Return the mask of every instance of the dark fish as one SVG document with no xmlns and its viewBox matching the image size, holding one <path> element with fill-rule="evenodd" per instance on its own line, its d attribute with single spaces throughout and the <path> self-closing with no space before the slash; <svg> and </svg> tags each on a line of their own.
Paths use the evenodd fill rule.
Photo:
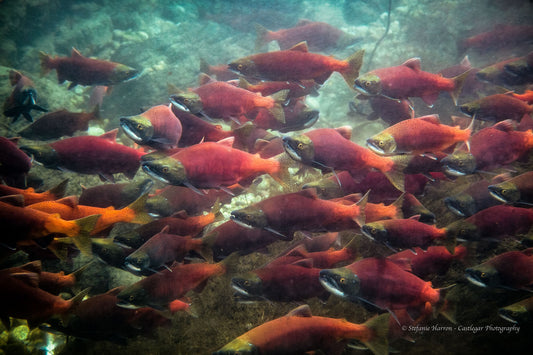
<svg viewBox="0 0 533 355">
<path fill-rule="evenodd" d="M 14 86 L 13 90 L 11 94 L 4 103 L 3 110 L 4 115 L 8 117 L 13 117 L 13 122 L 17 121 L 21 114 L 28 122 L 33 122 L 33 118 L 31 115 L 31 110 L 35 110 L 43 112 L 47 112 L 48 110 L 36 104 L 37 93 L 34 87 L 34 83 L 28 78 L 17 71 L 11 70 L 9 73 L 9 77 L 11 85 Z"/>
<path fill-rule="evenodd" d="M 66 80 L 70 81 L 69 90 L 77 85 L 102 85 L 106 86 L 116 84 L 136 78 L 140 74 L 137 70 L 120 63 L 84 57 L 78 50 L 72 48 L 71 57 L 57 57 L 53 58 L 43 52 L 39 53 L 41 64 L 41 70 L 44 76 L 51 70 L 56 69 L 59 84 L 62 84 Z"/>
<path fill-rule="evenodd" d="M 532 318 L 533 302 L 533 297 L 530 297 L 523 300 L 505 307 L 499 309 L 498 312 L 499 316 L 506 320 L 516 324 L 525 324 L 531 322 Z"/>
<path fill-rule="evenodd" d="M 491 196 L 495 198 L 497 201 L 505 203 L 516 203 L 533 204 L 533 172 L 529 171 L 501 183 L 488 186 L 488 190 Z"/>
<path fill-rule="evenodd" d="M 17 147 L 18 138 L 13 138 L 9 139 L 4 137 L 0 137 L 0 176 L 7 177 L 17 177 L 28 173 L 32 165 L 31 159 L 22 150 Z"/>
<path fill-rule="evenodd" d="M 455 195 L 444 198 L 444 201 L 447 207 L 455 214 L 461 217 L 469 217 L 484 209 L 500 204 L 500 202 L 493 198 L 489 192 L 489 186 L 492 183 L 484 179 L 471 184 L 463 191 Z"/>
<path fill-rule="evenodd" d="M 105 208 L 110 206 L 119 209 L 124 207 L 130 204 L 141 196 L 150 191 L 154 184 L 152 180 L 146 179 L 136 183 L 135 181 L 127 183 L 104 184 L 87 188 L 82 187 L 82 192 L 78 201 L 80 205 L 84 205 Z M 148 204 L 147 200 L 146 207 Z"/>
<path fill-rule="evenodd" d="M 469 49 L 473 49 L 482 52 L 488 50 L 495 50 L 503 47 L 507 47 L 530 41 L 533 39 L 533 26 L 523 25 L 498 24 L 493 29 L 458 41 L 457 46 L 459 52 L 463 52 Z"/>
<path fill-rule="evenodd" d="M 460 108 L 462 112 L 477 119 L 498 122 L 509 119 L 516 121 L 520 121 L 524 115 L 533 112 L 533 106 L 521 100 L 516 98 L 509 94 L 495 94 L 461 105 Z"/>
</svg>

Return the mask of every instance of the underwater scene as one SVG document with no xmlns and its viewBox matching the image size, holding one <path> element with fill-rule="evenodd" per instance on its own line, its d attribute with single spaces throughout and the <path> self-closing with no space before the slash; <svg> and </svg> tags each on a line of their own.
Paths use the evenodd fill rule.
<svg viewBox="0 0 533 355">
<path fill-rule="evenodd" d="M 0 0 L 0 97 L 3 103 L 0 131 L 0 354 L 377 354 L 516 354 L 531 353 L 533 324 L 533 2 L 524 0 L 437 1 L 425 0 L 344 0 L 122 1 Z"/>
</svg>

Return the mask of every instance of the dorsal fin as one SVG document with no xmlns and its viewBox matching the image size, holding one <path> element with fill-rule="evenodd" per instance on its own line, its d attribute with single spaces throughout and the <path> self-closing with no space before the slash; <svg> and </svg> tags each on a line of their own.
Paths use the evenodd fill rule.
<svg viewBox="0 0 533 355">
<path fill-rule="evenodd" d="M 464 55 L 466 56 L 461 60 L 460 65 L 465 67 L 468 68 L 472 68 L 472 66 L 469 60 L 468 55 Z"/>
<path fill-rule="evenodd" d="M 10 274 L 10 276 L 16 278 L 32 287 L 33 287 L 37 288 L 39 284 L 39 274 L 32 272 L 20 272 L 18 273 L 14 273 Z"/>
<path fill-rule="evenodd" d="M 17 268 L 20 268 L 26 270 L 30 272 L 34 272 L 35 273 L 40 274 L 42 270 L 42 263 L 40 260 L 36 260 L 20 266 Z"/>
<path fill-rule="evenodd" d="M 15 206 L 20 207 L 24 207 L 25 203 L 24 195 L 20 194 L 16 194 L 12 195 L 0 196 L 0 202 L 2 202 Z"/>
<path fill-rule="evenodd" d="M 307 43 L 306 41 L 302 41 L 290 48 L 289 50 L 294 51 L 308 52 L 308 48 Z"/>
<path fill-rule="evenodd" d="M 181 210 L 177 212 L 176 212 L 169 217 L 175 218 L 184 219 L 185 219 L 189 217 L 186 211 L 185 210 Z"/>
<path fill-rule="evenodd" d="M 297 246 L 289 251 L 290 252 L 286 253 L 286 256 L 291 256 L 306 257 L 306 250 L 304 245 L 299 245 Z"/>
<path fill-rule="evenodd" d="M 501 121 L 493 125 L 492 128 L 494 128 L 504 132 L 510 132 L 515 130 L 515 128 L 512 120 L 503 120 L 505 121 Z"/>
<path fill-rule="evenodd" d="M 430 115 L 422 116 L 417 118 L 417 119 L 425 121 L 431 123 L 439 125 L 441 124 L 438 114 L 432 114 Z"/>
<path fill-rule="evenodd" d="M 287 315 L 288 316 L 307 317 L 312 317 L 312 313 L 310 307 L 306 304 L 304 305 L 302 305 L 290 311 Z"/>
<path fill-rule="evenodd" d="M 75 57 L 82 58 L 83 58 L 83 56 L 77 49 L 73 47 L 71 51 L 71 58 L 77 58 Z"/>
<path fill-rule="evenodd" d="M 113 129 L 99 136 L 101 138 L 112 141 L 112 142 L 116 142 L 116 137 L 118 132 L 118 128 Z"/>
<path fill-rule="evenodd" d="M 74 196 L 69 196 L 56 200 L 55 202 L 74 208 L 78 206 L 78 197 L 73 195 Z"/>
<path fill-rule="evenodd" d="M 421 216 L 420 214 L 416 214 L 418 215 L 414 215 L 408 218 L 409 219 L 417 221 L 419 221 L 419 220 Z"/>
<path fill-rule="evenodd" d="M 170 229 L 169 225 L 165 225 L 162 229 L 158 234 L 168 234 L 169 229 Z"/>
<path fill-rule="evenodd" d="M 309 258 L 304 258 L 306 259 L 301 259 L 294 262 L 291 264 L 294 265 L 299 266 L 307 268 L 313 268 L 314 264 L 313 259 Z"/>
<path fill-rule="evenodd" d="M 295 26 L 296 27 L 310 24 L 314 22 L 314 21 L 307 19 L 300 19 Z"/>
<path fill-rule="evenodd" d="M 311 188 L 307 189 L 304 189 L 298 192 L 299 195 L 313 199 L 319 199 L 317 192 L 315 188 Z"/>
<path fill-rule="evenodd" d="M 207 74 L 205 73 L 201 73 L 198 78 L 199 84 L 201 86 L 209 83 L 212 82 L 216 81 Z"/>
<path fill-rule="evenodd" d="M 106 295 L 113 295 L 115 296 L 119 294 L 125 287 L 126 286 L 118 286 L 106 292 Z"/>
<path fill-rule="evenodd" d="M 405 62 L 401 65 L 406 66 L 413 70 L 417 72 L 421 71 L 421 62 L 419 57 L 415 57 L 405 61 Z"/>
<path fill-rule="evenodd" d="M 345 138 L 348 140 L 350 140 L 352 135 L 352 130 L 353 130 L 351 126 L 345 125 L 347 126 L 342 126 L 334 129 Z"/>
<path fill-rule="evenodd" d="M 218 144 L 226 146 L 230 148 L 232 148 L 235 138 L 234 136 L 230 136 L 230 137 L 225 138 L 221 140 L 217 141 Z"/>
</svg>

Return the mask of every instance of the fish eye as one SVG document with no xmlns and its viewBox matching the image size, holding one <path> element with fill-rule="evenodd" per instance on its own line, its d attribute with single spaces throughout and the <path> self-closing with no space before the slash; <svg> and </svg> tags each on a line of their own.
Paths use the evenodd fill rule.
<svg viewBox="0 0 533 355">
<path fill-rule="evenodd" d="M 142 130 L 143 128 L 141 124 L 137 124 L 136 128 L 139 130 Z"/>
<path fill-rule="evenodd" d="M 339 283 L 344 285 L 346 283 L 346 279 L 343 277 L 339 279 Z"/>
<path fill-rule="evenodd" d="M 507 194 L 507 190 L 506 189 L 502 189 L 501 192 L 502 195 L 506 195 Z"/>
<path fill-rule="evenodd" d="M 134 299 L 134 296 L 132 295 L 130 295 L 128 299 L 131 301 L 135 300 Z"/>
<path fill-rule="evenodd" d="M 381 148 L 382 147 L 385 145 L 385 142 L 381 140 L 381 141 L 378 142 L 378 144 Z"/>
<path fill-rule="evenodd" d="M 368 81 L 363 84 L 367 87 L 368 87 L 372 84 L 370 83 L 372 82 Z"/>
<path fill-rule="evenodd" d="M 245 280 L 243 284 L 246 286 L 249 286 L 250 284 L 250 283 L 247 279 L 246 282 Z"/>
<path fill-rule="evenodd" d="M 304 147 L 303 143 L 298 143 L 297 148 L 297 149 L 302 150 Z"/>
<path fill-rule="evenodd" d="M 169 168 L 168 167 L 164 167 L 160 170 L 164 173 L 168 173 L 169 172 Z"/>
<path fill-rule="evenodd" d="M 242 70 L 244 68 L 243 64 L 238 64 L 237 67 L 238 70 Z"/>
<path fill-rule="evenodd" d="M 486 277 L 486 273 L 484 272 L 483 272 L 479 275 L 483 278 L 485 278 Z"/>
<path fill-rule="evenodd" d="M 189 104 L 190 102 L 191 101 L 187 98 L 184 98 L 183 101 L 184 104 Z"/>
</svg>

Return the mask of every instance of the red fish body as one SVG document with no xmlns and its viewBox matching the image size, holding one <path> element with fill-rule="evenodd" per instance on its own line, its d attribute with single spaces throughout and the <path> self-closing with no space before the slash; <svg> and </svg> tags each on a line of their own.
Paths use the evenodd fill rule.
<svg viewBox="0 0 533 355">
<path fill-rule="evenodd" d="M 236 73 L 230 70 L 227 64 L 215 65 L 209 65 L 204 59 L 200 59 L 200 71 L 212 77 L 216 77 L 217 81 L 227 81 L 237 79 L 240 77 Z"/>
<path fill-rule="evenodd" d="M 182 134 L 182 126 L 180 120 L 173 112 L 169 106 L 165 105 L 158 105 L 151 108 L 137 116 L 123 117 L 120 118 L 120 124 L 126 135 L 136 143 L 142 145 L 146 145 L 158 149 L 168 149 L 177 147 Z"/>
<path fill-rule="evenodd" d="M 100 118 L 98 106 L 93 112 L 84 112 L 78 113 L 65 110 L 61 110 L 49 113 L 41 117 L 36 121 L 18 132 L 19 135 L 26 138 L 34 140 L 46 140 L 57 139 L 66 136 L 71 136 L 78 131 L 87 131 L 89 126 L 89 122 Z"/>
<path fill-rule="evenodd" d="M 521 251 L 511 251 L 500 254 L 476 266 L 466 269 L 466 275 L 469 281 L 478 286 L 487 287 L 499 287 L 515 289 L 524 289 L 529 291 L 529 286 L 533 285 L 533 250 L 531 248 Z"/>
<path fill-rule="evenodd" d="M 52 58 L 43 52 L 40 52 L 41 67 L 44 74 L 53 69 L 56 69 L 59 85 L 67 80 L 71 82 L 69 89 L 77 85 L 113 85 L 128 80 L 132 79 L 139 75 L 138 71 L 123 64 L 114 62 L 89 58 L 82 56 L 80 52 L 73 48 L 70 57 L 58 57 Z"/>
<path fill-rule="evenodd" d="M 483 120 L 499 122 L 508 119 L 516 121 L 520 121 L 524 115 L 533 112 L 533 106 L 520 99 L 508 94 L 494 94 L 472 102 L 466 103 L 460 106 L 462 112 L 473 117 Z"/>
<path fill-rule="evenodd" d="M 447 207 L 454 213 L 462 217 L 468 217 L 484 209 L 500 204 L 501 202 L 492 197 L 489 191 L 490 182 L 486 180 L 482 180 L 472 184 L 467 188 L 458 194 L 444 198 L 444 201 Z"/>
<path fill-rule="evenodd" d="M 396 99 L 405 99 L 411 97 L 420 97 L 426 104 L 431 105 L 435 102 L 438 96 L 441 91 L 446 91 L 452 93 L 452 98 L 456 101 L 458 94 L 468 73 L 463 73 L 458 77 L 450 79 L 437 74 L 421 71 L 420 58 L 413 58 L 408 60 L 399 66 L 376 69 L 359 77 L 355 81 L 354 88 L 359 91 L 364 95 L 378 95 L 385 96 Z"/>
<path fill-rule="evenodd" d="M 324 317 L 312 316 L 309 307 L 305 305 L 297 308 L 285 316 L 269 321 L 258 326 L 238 337 L 217 351 L 213 355 L 243 354 L 241 353 L 270 355 L 281 354 L 291 355 L 302 354 L 317 350 L 325 350 L 335 348 L 344 341 L 350 339 L 356 339 L 362 342 L 377 355 L 385 355 L 388 351 L 388 343 L 386 339 L 388 331 L 388 315 L 382 315 L 371 319 L 363 324 L 355 324 L 344 320 Z"/>
<path fill-rule="evenodd" d="M 252 92 L 259 93 L 263 96 L 268 96 L 273 94 L 282 90 L 289 90 L 287 97 L 293 99 L 303 97 L 312 94 L 317 95 L 317 84 L 312 80 L 303 80 L 302 82 L 280 81 L 261 81 L 252 85 L 244 79 L 242 77 L 239 82 L 239 87 L 243 88 Z"/>
<path fill-rule="evenodd" d="M 360 40 L 356 37 L 348 34 L 326 23 L 307 20 L 300 20 L 295 27 L 274 31 L 270 31 L 260 25 L 256 25 L 257 36 L 256 43 L 256 50 L 272 41 L 277 41 L 281 50 L 288 49 L 301 42 L 306 41 L 311 51 L 323 51 L 337 47 L 344 47 Z"/>
<path fill-rule="evenodd" d="M 364 51 L 361 50 L 353 54 L 345 60 L 340 60 L 319 54 L 309 52 L 306 43 L 301 43 L 288 50 L 275 51 L 266 53 L 255 54 L 247 57 L 241 58 L 229 64 L 230 69 L 235 71 L 247 77 L 264 80 L 277 81 L 292 81 L 313 80 L 319 84 L 323 84 L 330 76 L 334 72 L 339 72 L 350 86 L 358 75 L 362 62 Z"/>
<path fill-rule="evenodd" d="M 421 117 L 405 120 L 385 129 L 367 140 L 367 146 L 376 153 L 381 154 L 400 154 L 404 153 L 417 154 L 431 152 L 440 152 L 450 147 L 459 142 L 467 142 L 470 137 L 471 132 L 471 128 L 462 130 L 458 127 L 453 127 L 441 124 L 438 115 L 430 115 Z"/>
<path fill-rule="evenodd" d="M 441 298 L 439 290 L 432 288 L 431 284 L 404 270 L 389 259 L 367 258 L 355 262 L 343 268 L 322 270 L 320 274 L 321 283 L 331 292 L 354 301 L 361 300 L 391 311 L 399 309 L 419 309 L 425 307 L 426 302 L 434 306 Z M 340 278 L 344 278 L 344 283 L 339 283 Z M 355 284 L 351 281 L 356 279 Z"/>
<path fill-rule="evenodd" d="M 117 130 L 116 129 L 106 133 L 101 136 L 79 136 L 65 139 L 54 142 L 47 145 L 27 145 L 22 148 L 29 155 L 33 155 L 35 159 L 43 163 L 46 167 L 53 168 L 64 169 L 83 174 L 98 174 L 103 179 L 114 181 L 112 174 L 122 173 L 130 179 L 134 177 L 140 165 L 140 159 L 144 152 L 129 147 L 115 142 Z"/>
<path fill-rule="evenodd" d="M 31 158 L 29 157 L 21 150 L 17 146 L 18 139 L 9 139 L 4 137 L 0 137 L 0 176 L 9 177 L 16 177 L 28 173 L 32 165 Z"/>
<path fill-rule="evenodd" d="M 196 188 L 212 188 L 227 187 L 248 179 L 267 173 L 274 177 L 281 173 L 282 169 L 281 163 L 275 159 L 265 159 L 219 143 L 211 142 L 206 142 L 182 149 L 177 153 L 167 158 L 150 161 L 142 161 L 143 170 L 155 178 L 165 183 L 178 186 L 183 185 Z"/>
<path fill-rule="evenodd" d="M 502 47 L 520 44 L 520 43 L 530 41 L 533 39 L 533 26 L 500 24 L 495 26 L 494 30 L 483 32 L 459 41 L 457 45 L 460 52 L 466 51 L 466 50 L 471 48 L 480 51 L 484 51 L 490 49 L 497 49 Z"/>
<path fill-rule="evenodd" d="M 356 228 L 364 219 L 364 210 L 365 200 L 350 205 L 319 199 L 314 189 L 306 189 L 299 192 L 279 195 L 271 197 L 242 209 L 230 212 L 232 220 L 251 227 L 269 230 L 285 236 L 290 236 L 294 232 L 298 230 L 311 231 L 337 231 Z"/>
<path fill-rule="evenodd" d="M 464 258 L 466 253 L 466 247 L 462 246 L 457 246 L 452 255 L 444 246 L 430 246 L 426 251 L 418 247 L 414 248 L 416 255 L 410 250 L 405 250 L 387 257 L 390 260 L 396 263 L 407 271 L 411 272 L 420 278 L 424 278 L 433 274 L 441 275 L 445 274 L 454 260 L 460 260 Z"/>
<path fill-rule="evenodd" d="M 518 235 L 527 233 L 533 226 L 533 210 L 528 208 L 516 207 L 509 205 L 496 205 L 480 211 L 464 220 L 460 220 L 452 223 L 445 228 L 449 236 L 469 240 L 483 240 L 500 239 L 506 236 L 514 237 Z"/>
</svg>

